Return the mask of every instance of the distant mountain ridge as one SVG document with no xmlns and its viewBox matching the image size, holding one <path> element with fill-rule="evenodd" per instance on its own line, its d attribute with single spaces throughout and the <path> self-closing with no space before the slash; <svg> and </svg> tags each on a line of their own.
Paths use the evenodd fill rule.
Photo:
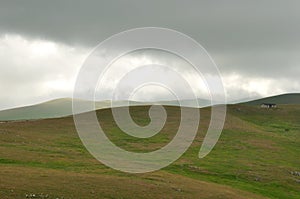
<svg viewBox="0 0 300 199">
<path fill-rule="evenodd" d="M 72 98 L 62 98 L 34 105 L 16 108 L 0 111 L 0 121 L 23 120 L 54 118 L 62 117 L 72 115 Z M 300 93 L 293 93 L 289 94 L 286 94 L 268 97 L 251 101 L 239 103 L 239 104 L 254 105 L 258 105 L 264 103 L 287 104 L 300 104 Z M 178 106 L 180 105 L 178 101 L 169 101 L 147 102 L 129 101 L 129 102 L 131 106 L 144 105 L 153 105 L 158 104 L 172 106 Z M 204 99 L 198 99 L 198 106 L 195 107 L 194 100 L 182 100 L 181 103 L 182 106 L 189 107 L 201 108 L 202 107 L 211 106 L 211 101 Z M 95 109 L 111 108 L 111 102 L 107 100 L 108 101 L 101 101 L 95 102 Z M 127 105 L 128 101 L 117 101 L 115 106 L 122 106 Z M 83 103 L 87 101 L 76 99 L 80 106 L 81 100 Z"/>
<path fill-rule="evenodd" d="M 41 119 L 52 118 L 57 118 L 71 115 L 73 114 L 72 105 L 72 98 L 63 98 L 61 99 L 57 99 L 42 103 L 34 105 L 21 107 L 0 111 L 0 121 L 25 120 Z M 128 102 L 130 106 L 147 105 L 154 105 L 159 104 L 171 106 L 178 106 L 180 105 L 178 101 L 168 101 L 148 102 L 130 101 L 120 100 L 113 103 L 114 106 L 127 106 Z M 111 101 L 106 100 L 104 101 L 95 101 L 95 109 L 111 108 Z M 193 100 L 182 100 L 181 103 L 182 106 L 191 107 L 195 107 Z M 198 99 L 199 107 L 209 106 L 211 101 L 207 100 Z M 90 103 L 90 101 L 76 99 L 76 104 L 79 106 L 86 107 L 83 105 L 87 102 Z"/>
<path fill-rule="evenodd" d="M 34 105 L 15 108 L 6 110 L 0 111 L 0 121 L 15 120 L 27 120 L 36 119 L 55 118 L 67 116 L 72 114 L 72 99 L 70 98 L 64 98 L 60 99 L 57 99 L 42 103 Z M 96 102 L 95 105 L 96 109 L 104 108 L 106 107 L 110 107 L 110 102 L 108 101 L 102 101 L 100 102 Z M 79 103 L 82 100 L 78 100 Z"/>
</svg>

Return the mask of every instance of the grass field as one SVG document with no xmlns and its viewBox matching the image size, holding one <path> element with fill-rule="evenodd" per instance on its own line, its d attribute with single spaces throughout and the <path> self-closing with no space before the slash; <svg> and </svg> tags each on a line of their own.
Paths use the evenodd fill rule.
<svg viewBox="0 0 300 199">
<path fill-rule="evenodd" d="M 203 159 L 198 159 L 198 153 L 209 122 L 210 108 L 201 109 L 201 124 L 197 136 L 192 145 L 184 155 L 171 165 L 159 171 L 145 174 L 129 174 L 116 171 L 109 168 L 100 163 L 91 156 L 83 146 L 75 130 L 72 117 L 16 122 L 5 122 L 0 124 L 0 198 L 161 198 L 300 198 L 300 178 L 295 171 L 300 172 L 300 123 L 300 105 L 281 105 L 276 109 L 262 109 L 257 106 L 241 105 L 229 105 L 228 112 L 224 130 L 218 143 L 211 153 Z M 177 107 L 166 107 L 168 115 L 167 122 L 161 133 L 148 139 L 136 139 L 120 131 L 114 122 L 110 108 L 97 111 L 101 123 L 108 136 L 116 145 L 131 151 L 151 151 L 159 148 L 169 142 L 173 137 L 177 129 L 181 110 Z M 149 122 L 147 106 L 131 107 L 132 118 L 139 124 L 144 125 Z"/>
</svg>

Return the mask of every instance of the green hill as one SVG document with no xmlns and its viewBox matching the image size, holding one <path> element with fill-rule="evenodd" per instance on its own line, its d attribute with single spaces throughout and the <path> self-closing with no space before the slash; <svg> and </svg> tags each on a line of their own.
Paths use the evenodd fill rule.
<svg viewBox="0 0 300 199">
<path fill-rule="evenodd" d="M 280 109 L 263 109 L 253 106 L 239 104 L 229 106 L 224 129 L 219 141 L 211 153 L 203 159 L 199 159 L 198 155 L 201 144 L 210 120 L 210 107 L 200 109 L 201 115 L 200 127 L 197 135 L 192 145 L 185 154 L 171 165 L 159 171 L 143 174 L 131 174 L 119 172 L 111 169 L 100 163 L 91 156 L 84 147 L 75 130 L 73 117 L 27 121 L 16 121 L 0 123 L 0 198 L 162 198 L 281 198 L 300 199 L 300 182 L 299 169 L 300 139 L 299 133 L 300 105 L 282 105 Z M 99 121 L 107 136 L 118 146 L 130 151 L 143 152 L 156 150 L 170 142 L 178 129 L 180 118 L 180 108 L 168 106 L 166 110 L 168 114 L 167 122 L 160 133 L 150 138 L 140 139 L 132 137 L 122 132 L 116 125 L 113 119 L 111 109 L 104 109 L 97 111 Z M 149 106 L 130 107 L 132 118 L 140 125 L 146 125 L 149 121 L 148 112 Z"/>
<path fill-rule="evenodd" d="M 292 93 L 290 94 L 285 94 L 274 96 L 264 98 L 247 102 L 245 102 L 245 104 L 252 105 L 259 105 L 263 103 L 267 103 L 282 104 L 300 104 L 300 94 L 298 93 Z"/>
<path fill-rule="evenodd" d="M 57 118 L 72 115 L 72 98 L 64 98 L 62 99 L 58 99 L 38 104 L 30 106 L 23 107 L 11 109 L 0 111 L 0 121 L 19 120 L 45 119 L 48 118 Z M 179 102 L 175 101 L 171 101 L 149 102 L 145 102 L 129 101 L 131 106 L 139 105 L 156 104 L 160 104 L 174 106 L 179 106 Z M 101 109 L 111 107 L 110 101 L 99 101 L 95 103 L 95 109 Z M 204 100 L 198 99 L 199 107 L 202 107 L 210 105 L 210 103 L 208 100 Z M 182 103 L 183 106 L 194 106 L 193 100 L 183 100 Z M 128 101 L 118 101 L 114 103 L 118 106 L 124 106 Z M 77 102 L 80 106 L 80 103 L 84 104 L 87 101 L 81 100 L 77 100 Z"/>
<path fill-rule="evenodd" d="M 68 98 L 63 98 L 65 99 L 58 99 L 35 105 L 17 108 L 6 110 L 0 111 L 0 121 L 15 120 L 27 120 L 34 119 L 55 118 L 60 117 L 67 116 L 72 114 L 72 99 Z M 96 102 L 96 107 L 97 109 L 107 107 L 109 107 L 109 103 L 108 101 L 105 101 L 101 102 Z"/>
<path fill-rule="evenodd" d="M 72 115 L 72 99 L 68 98 L 63 98 L 42 103 L 35 105 L 17 108 L 0 111 L 0 121 L 19 120 L 44 119 L 49 118 L 57 118 Z M 282 95 L 274 96 L 260 99 L 252 101 L 242 103 L 242 104 L 253 105 L 259 105 L 262 103 L 290 104 L 300 104 L 300 94 L 284 94 Z M 206 107 L 211 105 L 209 100 L 202 99 L 198 99 L 198 106 L 196 107 L 193 100 L 182 100 L 181 104 L 186 107 L 191 107 L 197 108 Z M 158 104 L 172 106 L 178 106 L 180 105 L 178 101 L 168 101 L 148 102 L 144 102 L 130 101 L 130 106 L 143 105 Z M 108 101 L 100 101 L 95 103 L 95 109 L 101 109 L 111 107 L 110 102 Z M 126 101 L 117 101 L 116 104 L 124 107 Z M 85 101 L 81 100 L 76 101 L 83 104 Z"/>
</svg>

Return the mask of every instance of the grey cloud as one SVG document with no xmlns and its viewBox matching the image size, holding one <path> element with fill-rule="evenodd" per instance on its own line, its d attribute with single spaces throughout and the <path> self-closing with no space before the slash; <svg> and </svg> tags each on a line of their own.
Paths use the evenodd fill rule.
<svg viewBox="0 0 300 199">
<path fill-rule="evenodd" d="M 290 56 L 285 52 L 300 53 L 300 41 L 298 37 L 300 33 L 300 26 L 299 1 L 240 1 L 236 0 L 218 2 L 204 1 L 156 1 L 124 0 L 122 1 L 8 1 L 0 4 L 0 32 L 5 33 L 9 32 L 21 34 L 31 37 L 45 38 L 50 40 L 54 40 L 72 45 L 82 45 L 91 48 L 111 35 L 131 28 L 147 26 L 158 26 L 175 29 L 191 36 L 204 46 L 218 63 L 218 54 L 225 56 L 229 54 L 227 58 L 232 60 L 228 64 L 224 64 L 220 61 L 218 65 L 224 71 L 237 69 L 243 71 L 252 68 L 256 70 L 272 67 L 281 72 L 280 68 L 292 67 L 291 71 L 300 64 L 298 59 L 296 63 L 290 63 Z M 267 60 L 273 56 L 274 62 Z M 266 59 L 262 59 L 267 52 Z"/>
<path fill-rule="evenodd" d="M 188 34 L 202 43 L 208 48 L 214 50 L 235 50 L 244 49 L 274 46 L 291 48 L 299 46 L 299 41 L 296 39 L 300 30 L 299 23 L 300 17 L 298 9 L 300 5 L 298 1 L 251 1 L 246 2 L 237 0 L 233 1 L 212 2 L 208 1 L 181 1 L 177 0 L 157 1 L 125 0 L 119 1 L 34 1 L 31 0 L 27 1 L 7 1 L 1 3 L 0 12 L 0 26 L 3 32 L 9 31 L 26 34 L 31 36 L 48 38 L 52 40 L 59 40 L 64 42 L 79 43 L 93 46 L 110 35 L 130 28 L 148 26 L 160 26 L 168 28 L 173 28 Z"/>
<path fill-rule="evenodd" d="M 217 64 L 222 70 L 223 74 L 232 73 L 238 73 L 245 76 L 250 77 L 273 78 L 287 78 L 295 81 L 299 81 L 300 69 L 300 62 L 299 51 L 284 51 L 286 50 L 278 51 L 267 50 L 265 51 L 245 51 L 233 53 L 229 53 L 219 54 L 215 55 L 214 59 Z"/>
<path fill-rule="evenodd" d="M 195 0 L 183 1 L 179 0 L 153 1 L 140 0 L 104 1 L 81 1 L 77 0 L 51 1 L 13 1 L 4 1 L 0 3 L 0 34 L 15 34 L 34 39 L 44 39 L 64 44 L 77 48 L 91 49 L 99 43 L 113 34 L 132 28 L 150 26 L 156 26 L 174 29 L 182 32 L 192 37 L 205 47 L 217 64 L 222 74 L 226 76 L 236 73 L 250 81 L 254 79 L 263 78 L 282 81 L 278 86 L 280 92 L 300 91 L 299 81 L 300 69 L 300 42 L 299 38 L 300 32 L 300 15 L 299 10 L 300 2 L 296 0 L 281 1 L 277 0 L 247 1 L 234 0 L 224 1 L 201 1 Z M 6 59 L 1 59 L 0 66 L 2 71 L 0 75 L 2 84 L 13 85 L 16 80 L 33 84 L 53 79 L 60 73 L 59 68 L 51 69 L 50 63 L 37 68 L 35 63 L 26 63 L 23 68 L 12 62 L 17 58 L 11 57 Z M 235 89 L 229 89 L 232 96 L 240 96 L 236 93 L 241 93 L 247 97 L 247 91 L 242 92 L 238 84 Z M 26 74 L 45 74 L 49 70 L 49 75 L 27 78 L 21 74 L 21 70 Z M 61 73 L 66 73 L 68 69 L 61 69 Z M 16 68 L 17 75 L 13 69 Z"/>
</svg>

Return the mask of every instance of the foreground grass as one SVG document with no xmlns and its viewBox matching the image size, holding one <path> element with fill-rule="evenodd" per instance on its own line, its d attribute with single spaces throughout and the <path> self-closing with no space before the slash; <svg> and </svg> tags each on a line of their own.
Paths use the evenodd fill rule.
<svg viewBox="0 0 300 199">
<path fill-rule="evenodd" d="M 0 128 L 0 198 L 23 198 L 29 193 L 41 194 L 54 198 L 142 198 L 183 198 L 257 198 L 261 197 L 278 198 L 300 198 L 300 177 L 291 174 L 292 171 L 299 171 L 300 162 L 298 157 L 300 150 L 299 128 L 300 106 L 287 105 L 275 110 L 264 110 L 253 106 L 235 105 L 229 107 L 228 114 L 224 130 L 218 143 L 212 152 L 203 159 L 198 159 L 198 153 L 209 122 L 210 108 L 201 110 L 201 125 L 196 139 L 187 152 L 177 161 L 161 171 L 140 175 L 135 175 L 118 172 L 108 168 L 97 161 L 86 151 L 76 133 L 73 122 L 71 117 L 56 119 L 41 120 L 25 122 L 17 122 L 1 123 Z M 136 139 L 120 131 L 113 120 L 110 109 L 101 110 L 97 113 L 101 123 L 109 138 L 117 145 L 127 150 L 141 152 L 156 150 L 170 141 L 175 134 L 178 127 L 180 115 L 179 109 L 175 107 L 167 107 L 168 120 L 162 132 L 149 139 Z M 139 124 L 144 125 L 149 122 L 148 113 L 148 107 L 132 107 L 131 112 L 134 120 Z"/>
</svg>

